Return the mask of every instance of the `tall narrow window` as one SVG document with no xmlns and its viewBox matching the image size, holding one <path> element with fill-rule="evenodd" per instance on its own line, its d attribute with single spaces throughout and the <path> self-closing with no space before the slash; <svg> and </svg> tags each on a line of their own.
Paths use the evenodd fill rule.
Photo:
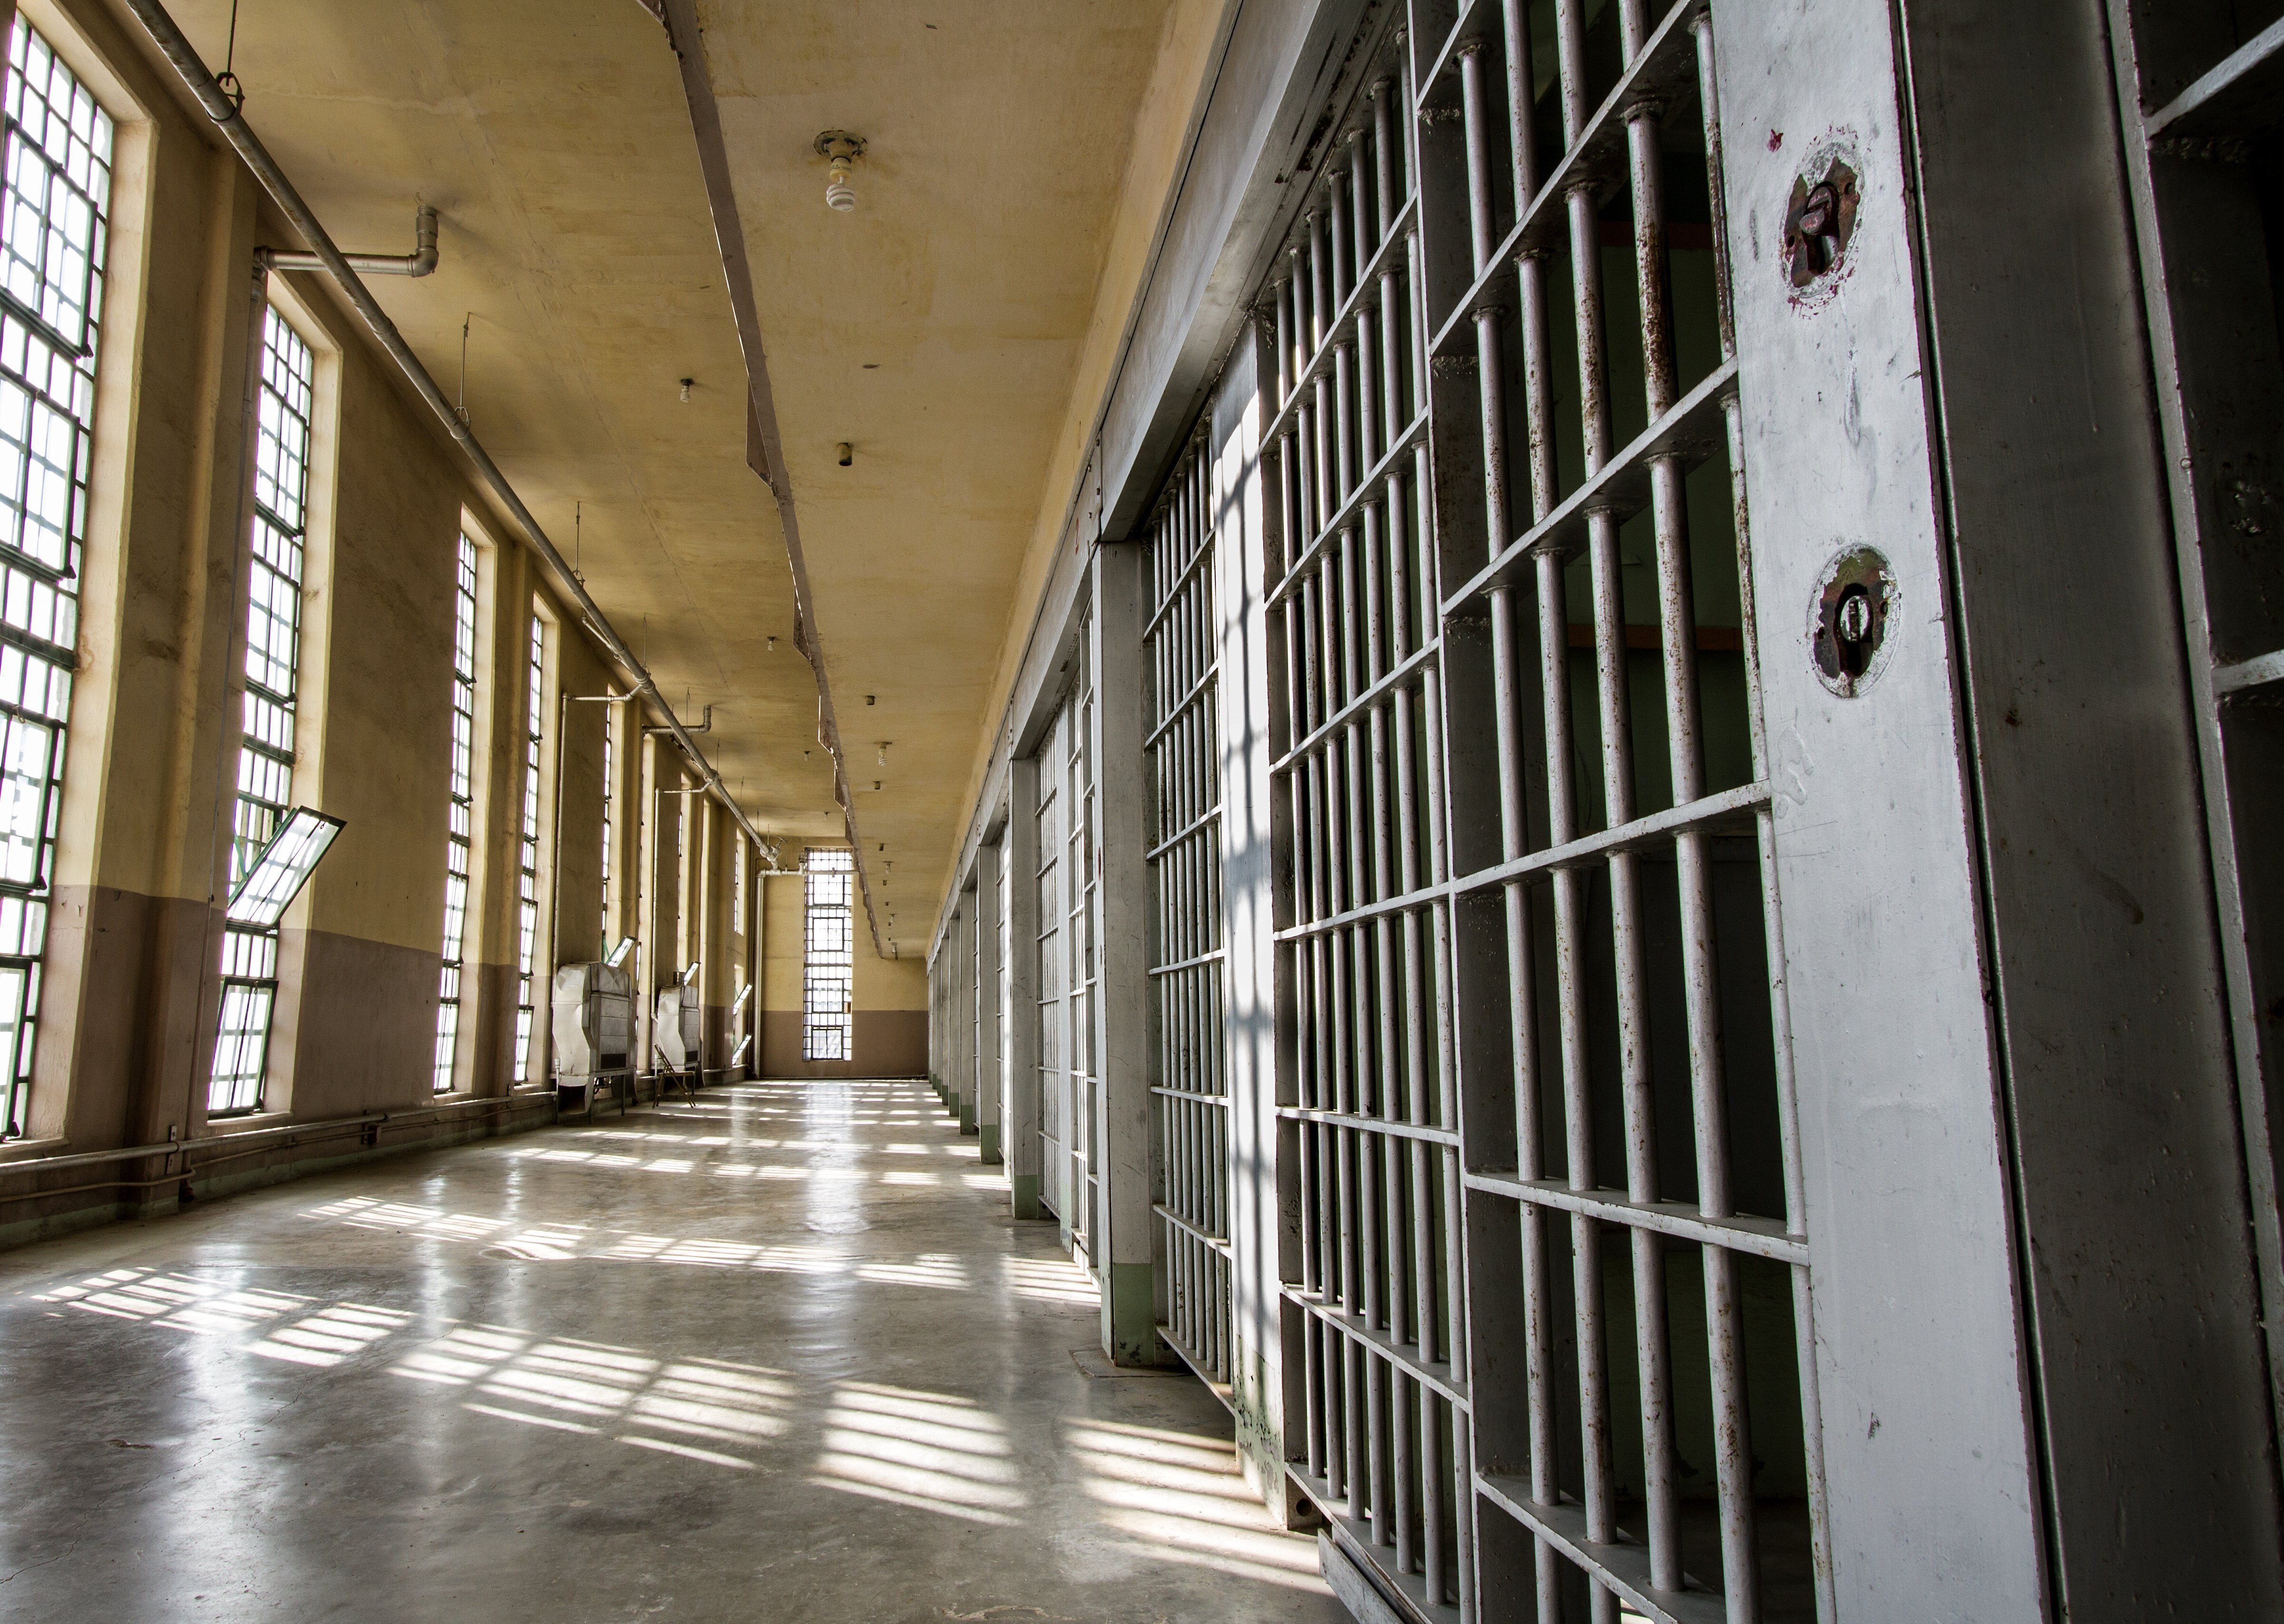
<svg viewBox="0 0 2284 1624">
<path fill-rule="evenodd" d="M 0 1136 L 21 1136 L 38 1011 L 71 674 L 76 667 L 76 591 L 81 574 L 113 124 L 41 37 L 19 17 L 11 30 L 4 87 L 4 179 L 0 179 L 0 1093 L 6 1107 Z"/>
<path fill-rule="evenodd" d="M 288 809 L 296 740 L 300 615 L 312 399 L 312 356 L 307 346 L 273 307 L 265 317 L 258 398 L 241 738 L 231 847 L 230 886 L 233 890 L 267 845 Z M 207 1097 L 209 1116 L 250 1112 L 260 1108 L 275 999 L 278 930 L 232 922 L 225 926 L 221 950 L 222 1009 Z"/>
<path fill-rule="evenodd" d="M 532 1081 L 539 1070 L 534 1041 L 536 1020 L 535 970 L 539 917 L 538 893 L 538 858 L 540 840 L 543 731 L 546 701 L 544 660 L 545 622 L 535 611 L 530 619 L 527 691 L 527 726 L 519 855 L 519 986 L 516 1036 L 516 1061 L 520 1081 Z"/>
<path fill-rule="evenodd" d="M 456 572 L 449 824 L 439 1006 L 433 1087 L 434 1093 L 450 1092 L 455 1081 L 464 945 L 471 872 L 475 685 L 475 635 L 477 614 L 477 561 L 475 546 L 464 533 L 458 539 Z"/>
<path fill-rule="evenodd" d="M 613 822 L 615 777 L 614 756 L 615 707 L 605 706 L 602 724 L 602 781 L 599 942 L 601 954 L 607 958 L 612 949 L 611 931 Z"/>
<path fill-rule="evenodd" d="M 852 1058 L 850 1005 L 853 995 L 853 853 L 841 848 L 810 848 L 804 863 L 806 895 L 804 1013 L 802 1058 L 806 1060 L 847 1060 Z"/>
</svg>

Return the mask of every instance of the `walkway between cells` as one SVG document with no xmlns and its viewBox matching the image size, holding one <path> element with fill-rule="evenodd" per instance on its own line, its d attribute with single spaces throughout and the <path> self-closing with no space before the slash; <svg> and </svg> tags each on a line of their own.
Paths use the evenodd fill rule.
<svg viewBox="0 0 2284 1624">
<path fill-rule="evenodd" d="M 1313 1542 L 1277 1532 L 1236 1473 L 1226 1413 L 1187 1376 L 1095 1376 L 1096 1292 L 1045 1226 L 1009 1218 L 1005 1178 L 984 1167 L 919 1082 L 746 1083 L 615 1117 L 401 1159 L 0 1255 L 0 1346 L 8 1349 L 0 1453 L 11 1507 L 0 1525 L 0 1612 L 17 1620 L 775 1620 L 880 1624 L 966 1619 L 1329 1624 L 1346 1618 L 1317 1576 Z"/>
</svg>

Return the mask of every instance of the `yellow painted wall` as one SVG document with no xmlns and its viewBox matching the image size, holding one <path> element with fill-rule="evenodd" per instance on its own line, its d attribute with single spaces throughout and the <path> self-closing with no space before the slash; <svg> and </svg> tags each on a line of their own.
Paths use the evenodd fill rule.
<svg viewBox="0 0 2284 1624">
<path fill-rule="evenodd" d="M 853 980 L 852 1061 L 845 1065 L 802 1061 L 800 1039 L 804 989 L 805 887 L 798 875 L 770 878 L 765 888 L 763 1057 L 764 1074 L 774 1076 L 864 1076 L 925 1074 L 926 1064 L 927 973 L 923 960 L 883 958 L 873 950 L 859 911 Z M 799 861 L 802 847 L 787 841 L 785 860 L 788 867 Z"/>
<path fill-rule="evenodd" d="M 686 858 L 639 871 L 655 814 L 644 805 L 645 755 L 656 782 L 686 782 L 628 705 L 559 702 L 627 689 L 452 446 L 323 277 L 274 276 L 271 295 L 314 350 L 317 374 L 293 799 L 345 820 L 345 830 L 281 925 L 278 1000 L 262 1113 L 209 1126 L 204 1106 L 220 997 L 215 973 L 237 751 L 245 603 L 242 403 L 255 320 L 253 247 L 293 238 L 205 121 L 188 115 L 98 0 L 27 0 L 24 11 L 119 121 L 79 640 L 35 1066 L 26 1135 L 0 1146 L 0 1193 L 12 1193 L 7 1164 L 36 1156 L 430 1105 L 442 949 L 449 792 L 454 557 L 464 522 L 481 547 L 474 832 L 456 1095 L 505 1097 L 522 1070 L 516 1042 L 529 618 L 537 597 L 551 631 L 541 704 L 540 920 L 530 986 L 541 1034 L 554 964 L 590 957 L 645 913 L 663 934 L 644 947 L 649 981 L 700 953 L 708 960 L 709 1063 L 721 1065 L 735 1042 L 727 1011 L 747 970 L 750 927 L 731 915 L 739 829 L 722 811 L 695 801 Z M 601 885 L 602 737 L 615 730 L 611 917 L 606 933 Z M 107 1191 L 12 1206 L 12 1225 L 118 1197 Z"/>
</svg>

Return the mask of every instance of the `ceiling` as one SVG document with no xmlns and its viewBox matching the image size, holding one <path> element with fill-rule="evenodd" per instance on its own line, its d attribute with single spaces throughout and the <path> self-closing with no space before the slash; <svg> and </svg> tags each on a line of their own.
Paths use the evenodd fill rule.
<svg viewBox="0 0 2284 1624">
<path fill-rule="evenodd" d="M 880 940 L 924 952 L 968 804 L 973 769 L 1043 546 L 1051 550 L 1153 222 L 1122 202 L 1158 184 L 1189 109 L 1203 4 L 1145 0 L 1044 9 L 1032 0 L 847 0 L 833 4 L 700 0 L 707 67 L 718 106 Z M 372 278 L 372 288 L 448 394 L 458 392 L 466 324 L 465 399 L 478 436 L 686 720 L 716 707 L 707 752 L 763 832 L 836 839 L 843 832 L 811 669 L 793 647 L 793 585 L 776 502 L 747 464 L 746 377 L 677 60 L 661 25 L 636 0 L 240 0 L 234 60 L 249 122 L 345 251 L 405 253 L 416 201 L 441 211 L 442 263 L 427 279 Z M 817 133 L 835 128 L 864 136 L 853 213 L 827 209 Z M 176 0 L 169 9 L 211 67 L 223 66 L 230 0 Z"/>
</svg>

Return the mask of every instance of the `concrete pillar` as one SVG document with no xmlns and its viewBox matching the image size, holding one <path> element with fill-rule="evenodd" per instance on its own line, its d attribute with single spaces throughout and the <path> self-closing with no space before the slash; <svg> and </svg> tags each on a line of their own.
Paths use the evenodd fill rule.
<svg viewBox="0 0 2284 1624">
<path fill-rule="evenodd" d="M 1038 940 L 1037 761 L 1029 756 L 1010 761 L 1009 817 L 1001 848 L 1002 867 L 1000 892 L 1005 948 L 1001 990 L 1005 1041 L 1000 1056 L 1005 1110 L 1003 1152 L 1009 1175 L 1013 1216 L 1035 1220 L 1040 1215 Z"/>
<path fill-rule="evenodd" d="M 1091 664 L 1094 678 L 1095 862 L 1099 870 L 1095 1075 L 1099 1080 L 1093 1159 L 1099 1183 L 1096 1243 L 1103 1277 L 1102 1331 L 1105 1350 L 1116 1363 L 1144 1365 L 1158 1362 L 1155 1253 L 1148 982 L 1150 887 L 1146 862 L 1148 796 L 1143 753 L 1145 678 L 1140 634 L 1146 617 L 1142 547 L 1132 543 L 1100 546 L 1092 573 Z"/>
<path fill-rule="evenodd" d="M 979 847 L 975 864 L 976 992 L 972 1009 L 976 1038 L 974 1119 L 978 1134 L 981 1165 L 999 1166 L 1003 1159 L 1000 1139 L 1002 1089 L 1004 919 L 1000 897 L 1001 847 L 997 842 Z"/>
<path fill-rule="evenodd" d="M 1286 1314 L 1279 1284 L 1300 1275 L 1295 1205 L 1279 1198 L 1282 1186 L 1297 1175 L 1287 1128 L 1279 1118 L 1280 1054 L 1289 1027 L 1274 935 L 1278 925 L 1275 852 L 1289 847 L 1271 764 L 1290 738 L 1282 698 L 1283 654 L 1271 645 L 1271 622 L 1262 612 L 1264 585 L 1282 540 L 1270 532 L 1278 509 L 1265 493 L 1259 437 L 1264 409 L 1257 390 L 1265 338 L 1256 326 L 1229 361 L 1211 426 L 1216 525 L 1215 559 L 1222 792 L 1221 850 L 1227 996 L 1227 1085 L 1231 1095 L 1232 1396 L 1239 1448 L 1248 1480 L 1275 1506 L 1286 1503 L 1284 1421 L 1302 1401 L 1287 1386 L 1301 1366 L 1280 1354 Z"/>
</svg>

